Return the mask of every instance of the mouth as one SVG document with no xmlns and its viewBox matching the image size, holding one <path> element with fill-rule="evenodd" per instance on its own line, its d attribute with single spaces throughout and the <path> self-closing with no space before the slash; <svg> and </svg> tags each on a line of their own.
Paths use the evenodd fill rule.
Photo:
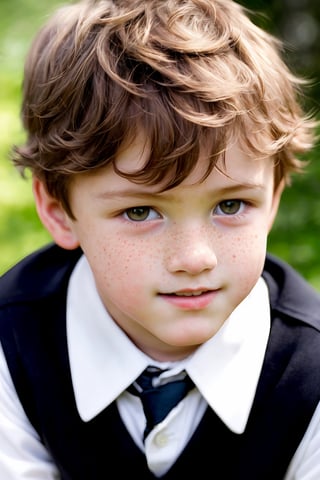
<svg viewBox="0 0 320 480">
<path fill-rule="evenodd" d="M 217 294 L 219 290 L 208 289 L 206 288 L 199 289 L 188 289 L 159 295 L 166 301 L 172 305 L 180 309 L 187 310 L 200 310 L 206 308 L 213 300 Z"/>
<path fill-rule="evenodd" d="M 199 290 L 195 291 L 184 291 L 171 293 L 170 295 L 181 297 L 185 297 L 200 296 L 203 294 L 207 293 L 211 290 Z"/>
</svg>

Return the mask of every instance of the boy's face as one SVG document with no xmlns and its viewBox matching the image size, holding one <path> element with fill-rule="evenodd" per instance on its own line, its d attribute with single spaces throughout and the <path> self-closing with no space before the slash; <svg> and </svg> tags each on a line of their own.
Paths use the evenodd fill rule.
<svg viewBox="0 0 320 480">
<path fill-rule="evenodd" d="M 156 187 L 136 184 L 117 175 L 110 166 L 93 174 L 79 175 L 71 185 L 70 204 L 77 221 L 65 217 L 64 231 L 60 234 L 59 225 L 50 230 L 58 244 L 65 246 L 66 228 L 75 242 L 80 244 L 91 266 L 99 293 L 108 312 L 139 348 L 157 360 L 175 360 L 184 357 L 215 334 L 238 304 L 246 297 L 260 276 L 265 258 L 267 236 L 277 210 L 281 188 L 274 193 L 273 168 L 271 159 L 255 160 L 249 159 L 239 149 L 233 148 L 226 155 L 225 175 L 215 169 L 204 182 L 199 183 L 206 168 L 205 160 L 200 160 L 192 174 L 180 185 L 171 190 L 159 194 Z M 123 170 L 133 171 L 144 160 L 143 143 L 138 141 L 119 156 L 119 167 Z M 36 186 L 36 198 L 41 219 L 46 202 L 38 198 L 47 194 Z M 63 212 L 54 213 L 61 223 Z"/>
</svg>

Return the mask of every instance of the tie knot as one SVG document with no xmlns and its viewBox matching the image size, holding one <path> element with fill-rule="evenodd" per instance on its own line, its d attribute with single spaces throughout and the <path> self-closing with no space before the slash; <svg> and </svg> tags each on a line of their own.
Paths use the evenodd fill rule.
<svg viewBox="0 0 320 480">
<path fill-rule="evenodd" d="M 159 382 L 154 381 L 159 379 L 160 375 L 164 372 L 167 371 L 156 367 L 147 367 L 137 379 L 135 383 L 137 390 L 143 391 L 158 387 L 156 386 L 159 386 Z"/>
<path fill-rule="evenodd" d="M 161 422 L 168 414 L 186 395 L 189 391 L 194 386 L 192 381 L 185 371 L 171 377 L 165 379 L 165 383 L 161 384 L 153 380 L 157 378 L 165 371 L 155 367 L 148 367 L 137 379 L 134 383 L 128 390 L 132 393 L 139 396 L 141 399 L 147 423 L 144 438 L 145 438 L 155 425 Z M 158 383 L 157 386 L 153 383 Z"/>
</svg>

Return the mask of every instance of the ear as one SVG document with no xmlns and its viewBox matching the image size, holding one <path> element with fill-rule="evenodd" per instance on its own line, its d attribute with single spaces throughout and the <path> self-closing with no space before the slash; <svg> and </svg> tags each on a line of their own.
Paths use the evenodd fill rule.
<svg viewBox="0 0 320 480">
<path fill-rule="evenodd" d="M 70 250 L 78 247 L 79 243 L 73 231 L 72 226 L 73 221 L 64 210 L 60 202 L 49 194 L 42 181 L 38 177 L 33 177 L 33 192 L 38 215 L 41 221 L 53 238 L 56 243 L 63 248 Z"/>
<path fill-rule="evenodd" d="M 274 191 L 273 196 L 272 204 L 270 214 L 268 231 L 270 232 L 271 229 L 273 225 L 278 211 L 281 198 L 285 186 L 285 182 L 283 179 L 279 184 Z"/>
</svg>

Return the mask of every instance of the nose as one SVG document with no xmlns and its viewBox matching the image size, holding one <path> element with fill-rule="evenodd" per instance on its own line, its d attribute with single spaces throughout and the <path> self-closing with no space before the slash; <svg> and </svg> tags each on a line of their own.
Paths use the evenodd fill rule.
<svg viewBox="0 0 320 480">
<path fill-rule="evenodd" d="M 178 235 L 175 235 L 168 246 L 166 261 L 167 261 L 167 269 L 172 273 L 184 272 L 194 276 L 206 271 L 212 270 L 217 264 L 217 258 L 214 249 L 212 236 L 205 233 L 202 229 L 198 229 L 191 232 L 185 232 Z"/>
</svg>

